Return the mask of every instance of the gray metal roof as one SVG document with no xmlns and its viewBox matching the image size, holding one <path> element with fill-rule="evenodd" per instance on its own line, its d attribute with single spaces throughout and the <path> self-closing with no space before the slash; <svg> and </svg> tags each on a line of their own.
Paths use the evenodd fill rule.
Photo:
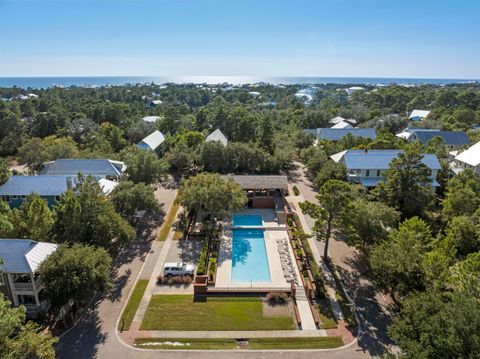
<svg viewBox="0 0 480 359">
<path fill-rule="evenodd" d="M 120 176 L 125 171 L 126 167 L 123 162 L 108 160 L 110 159 L 57 159 L 59 160 L 44 163 L 44 168 L 39 173 L 39 175 L 67 175 L 76 176 L 80 173 L 87 175 L 98 176 L 102 177 L 109 176 Z"/>
<path fill-rule="evenodd" d="M 280 189 L 284 190 L 288 189 L 288 183 L 287 176 L 279 175 L 225 175 L 221 178 L 225 180 L 231 178 L 243 189 L 253 189 L 251 190 L 260 189 Z"/>
<path fill-rule="evenodd" d="M 43 261 L 52 253 L 57 249 L 57 244 L 42 242 L 38 242 L 28 239 L 0 239 L 0 257 L 4 263 L 0 267 L 3 272 L 10 273 L 30 273 L 35 272 Z"/>
</svg>

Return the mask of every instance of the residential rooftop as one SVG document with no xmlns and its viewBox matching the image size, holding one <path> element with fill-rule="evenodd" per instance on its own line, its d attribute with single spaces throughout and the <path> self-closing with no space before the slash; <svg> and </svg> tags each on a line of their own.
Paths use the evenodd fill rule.
<svg viewBox="0 0 480 359">
<path fill-rule="evenodd" d="M 279 175 L 222 175 L 222 179 L 226 180 L 231 177 L 242 189 L 247 190 L 278 189 L 285 190 L 289 189 L 288 188 L 288 183 L 287 176 Z"/>
<path fill-rule="evenodd" d="M 344 137 L 348 135 L 355 137 L 367 138 L 374 139 L 376 138 L 376 132 L 374 128 L 318 128 L 316 129 L 306 129 L 305 132 L 312 134 L 319 140 L 323 140 L 338 141 Z"/>
<path fill-rule="evenodd" d="M 217 141 L 221 143 L 225 146 L 227 145 L 228 141 L 228 140 L 224 134 L 222 133 L 220 129 L 216 129 L 216 130 L 209 134 L 206 138 L 206 142 L 212 142 Z"/>
<path fill-rule="evenodd" d="M 59 160 L 44 163 L 43 168 L 39 173 L 39 175 L 68 175 L 75 176 L 79 174 L 105 177 L 108 176 L 120 177 L 127 167 L 123 162 L 106 159 L 57 159 Z"/>
<path fill-rule="evenodd" d="M 29 239 L 0 239 L 0 257 L 4 263 L 0 267 L 1 271 L 8 273 L 31 273 L 35 272 L 43 261 L 52 253 L 57 249 L 57 244 L 43 242 L 39 242 Z"/>
<path fill-rule="evenodd" d="M 164 136 L 160 131 L 157 130 L 152 133 L 146 137 L 140 142 L 137 145 L 138 148 L 145 149 L 154 150 L 161 144 L 165 141 L 165 137 Z"/>
</svg>

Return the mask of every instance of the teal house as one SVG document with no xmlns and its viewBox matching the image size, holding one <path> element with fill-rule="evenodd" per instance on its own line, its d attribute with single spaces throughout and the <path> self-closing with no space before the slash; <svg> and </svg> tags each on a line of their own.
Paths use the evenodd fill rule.
<svg viewBox="0 0 480 359">
<path fill-rule="evenodd" d="M 76 179 L 68 176 L 11 176 L 9 180 L 0 187 L 0 198 L 6 202 L 12 208 L 16 208 L 20 207 L 28 195 L 35 193 L 47 201 L 49 207 L 53 206 L 59 200 L 61 195 L 69 189 L 74 189 Z"/>
</svg>

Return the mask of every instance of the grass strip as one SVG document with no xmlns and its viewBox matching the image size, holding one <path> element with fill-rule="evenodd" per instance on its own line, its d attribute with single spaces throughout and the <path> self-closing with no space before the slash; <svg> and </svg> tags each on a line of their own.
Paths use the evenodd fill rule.
<svg viewBox="0 0 480 359">
<path fill-rule="evenodd" d="M 144 279 L 140 279 L 136 284 L 133 291 L 131 296 L 124 310 L 121 321 L 120 319 L 118 330 L 125 330 L 123 331 L 129 330 L 134 317 L 148 284 L 148 280 Z"/>
<path fill-rule="evenodd" d="M 286 349 L 324 349 L 340 347 L 343 343 L 341 337 L 287 337 L 283 338 L 256 338 L 243 340 L 244 345 L 239 346 L 235 339 L 205 338 L 136 338 L 134 344 L 137 348 L 152 349 L 197 350 L 226 350 L 239 349 L 260 350 L 277 349 L 281 350 Z"/>
<path fill-rule="evenodd" d="M 175 203 L 173 203 L 167 215 L 163 224 L 162 225 L 158 235 L 157 240 L 161 241 L 165 241 L 166 240 L 174 221 L 179 208 L 179 204 Z"/>
</svg>

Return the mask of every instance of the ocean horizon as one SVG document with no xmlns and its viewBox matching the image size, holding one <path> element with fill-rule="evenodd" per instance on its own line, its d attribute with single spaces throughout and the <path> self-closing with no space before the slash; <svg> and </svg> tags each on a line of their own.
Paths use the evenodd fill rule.
<svg viewBox="0 0 480 359">
<path fill-rule="evenodd" d="M 190 83 L 201 84 L 219 84 L 226 83 L 234 85 L 251 84 L 263 82 L 277 85 L 281 84 L 285 85 L 296 84 L 336 84 L 369 85 L 382 84 L 386 85 L 395 84 L 402 84 L 419 85 L 423 84 L 438 85 L 444 85 L 458 83 L 471 83 L 480 81 L 479 79 L 451 79 L 429 78 L 396 78 L 374 77 L 299 77 L 290 76 L 282 77 L 233 76 L 77 76 L 69 77 L 0 77 L 0 87 L 14 87 L 44 89 L 53 86 L 62 86 L 66 87 L 75 86 L 96 86 L 117 85 L 154 83 L 159 84 L 169 83 L 182 84 Z"/>
</svg>

